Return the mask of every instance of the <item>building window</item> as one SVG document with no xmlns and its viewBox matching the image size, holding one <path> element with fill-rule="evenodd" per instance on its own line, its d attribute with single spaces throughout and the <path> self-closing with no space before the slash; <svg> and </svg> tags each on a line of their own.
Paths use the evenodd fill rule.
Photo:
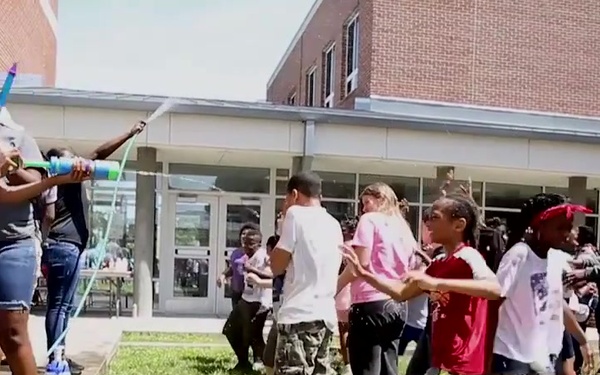
<svg viewBox="0 0 600 375">
<path fill-rule="evenodd" d="M 346 96 L 356 89 L 357 86 L 358 72 L 359 37 L 359 25 L 358 14 L 347 24 L 346 31 L 346 69 L 345 90 Z"/>
<path fill-rule="evenodd" d="M 316 97 L 316 67 L 312 67 L 308 72 L 306 76 L 306 97 L 305 95 L 306 106 L 314 106 Z"/>
<path fill-rule="evenodd" d="M 296 105 L 296 92 L 294 92 L 288 96 L 287 101 L 287 105 L 294 106 Z"/>
<path fill-rule="evenodd" d="M 324 59 L 323 88 L 324 107 L 330 108 L 333 107 L 334 94 L 335 78 L 335 45 L 331 45 L 326 51 L 324 55 Z"/>
</svg>

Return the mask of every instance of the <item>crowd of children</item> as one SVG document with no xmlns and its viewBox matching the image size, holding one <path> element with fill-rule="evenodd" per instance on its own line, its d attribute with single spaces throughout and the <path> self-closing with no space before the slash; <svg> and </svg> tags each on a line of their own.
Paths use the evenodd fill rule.
<svg viewBox="0 0 600 375">
<path fill-rule="evenodd" d="M 372 184 L 361 193 L 361 216 L 338 223 L 320 205 L 320 179 L 313 172 L 303 172 L 291 178 L 288 185 L 282 223 L 277 235 L 270 238 L 258 266 L 252 264 L 253 246 L 241 246 L 245 257 L 238 267 L 244 285 L 252 290 L 256 306 L 251 310 L 237 302 L 224 329 L 239 360 L 237 369 L 250 369 L 248 350 L 252 346 L 255 367 L 265 365 L 268 374 L 330 374 L 329 347 L 336 320 L 344 366 L 341 372 L 356 375 L 398 374 L 398 359 L 410 342 L 418 343 L 406 371 L 410 375 L 438 374 L 467 375 L 490 374 L 574 374 L 594 370 L 592 352 L 584 332 L 586 323 L 594 313 L 598 298 L 593 282 L 600 278 L 600 263 L 593 246 L 593 233 L 585 226 L 574 236 L 573 223 L 575 215 L 589 212 L 587 208 L 572 204 L 562 195 L 546 193 L 537 195 L 524 202 L 519 216 L 505 227 L 497 219 L 482 223 L 479 210 L 467 189 L 461 187 L 458 193 L 446 193 L 449 181 L 441 191 L 441 195 L 423 215 L 423 241 L 419 246 L 404 217 L 403 206 L 390 187 L 382 183 Z M 274 321 L 265 347 L 262 336 L 264 318 L 257 315 L 272 308 Z M 236 274 L 229 268 L 223 277 Z M 248 243 L 242 230 L 241 244 Z"/>
</svg>

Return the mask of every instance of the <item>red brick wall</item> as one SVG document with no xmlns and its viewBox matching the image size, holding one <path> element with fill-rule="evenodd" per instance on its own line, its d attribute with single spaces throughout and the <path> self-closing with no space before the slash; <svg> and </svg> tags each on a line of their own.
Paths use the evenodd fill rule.
<svg viewBox="0 0 600 375">
<path fill-rule="evenodd" d="M 454 0 L 449 2 L 409 0 L 399 3 L 393 0 L 374 0 L 374 49 L 371 94 L 420 99 L 587 115 L 600 115 L 600 109 L 596 103 L 600 93 L 600 32 L 600 3 L 595 0 L 583 0 L 575 2 L 565 2 L 561 0 L 548 0 L 541 2 L 500 0 L 495 1 Z"/>
<path fill-rule="evenodd" d="M 333 39 L 341 46 L 343 24 L 355 9 L 359 10 L 361 35 L 360 42 L 361 47 L 358 88 L 352 96 L 380 95 L 385 96 L 584 115 L 600 115 L 600 108 L 596 104 L 600 91 L 600 21 L 600 2 L 589 0 L 568 3 L 561 0 L 548 0 L 541 2 L 455 0 L 451 1 L 411 0 L 325 0 L 290 58 L 268 91 L 267 100 L 283 103 L 294 87 L 300 87 L 300 103 L 304 103 L 304 73 L 314 62 L 318 61 L 319 75 L 317 82 L 321 87 L 322 50 Z M 343 56 L 341 48 L 337 48 L 337 78 L 341 85 Z M 351 97 L 336 105 L 349 108 L 354 105 Z"/>
<path fill-rule="evenodd" d="M 19 62 L 19 73 L 37 74 L 43 76 L 45 86 L 54 86 L 56 77 L 56 41 L 46 18 L 43 13 L 39 0 L 0 0 L 0 71 L 5 71 L 15 62 Z M 58 14 L 58 0 L 51 0 L 50 2 L 56 14 Z"/>
<path fill-rule="evenodd" d="M 347 20 L 357 11 L 361 13 L 368 2 L 358 0 L 325 0 L 315 14 L 302 37 L 295 47 L 271 86 L 267 88 L 267 100 L 276 103 L 286 103 L 288 97 L 292 92 L 297 92 L 296 105 L 305 105 L 305 92 L 306 74 L 312 66 L 317 65 L 317 92 L 316 101 L 317 105 L 322 105 L 324 99 L 322 86 L 323 78 L 323 54 L 333 41 L 335 45 L 336 80 L 335 89 L 335 99 L 336 105 L 340 104 L 341 92 L 343 92 L 342 71 L 345 60 L 345 52 L 343 44 L 344 26 Z M 361 20 L 361 38 L 367 43 Z M 368 92 L 368 91 L 356 89 L 355 94 L 361 91 Z"/>
</svg>

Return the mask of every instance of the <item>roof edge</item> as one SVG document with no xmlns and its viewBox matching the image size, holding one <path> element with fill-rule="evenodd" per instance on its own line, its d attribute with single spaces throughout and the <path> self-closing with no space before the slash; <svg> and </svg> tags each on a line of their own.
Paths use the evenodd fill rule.
<svg viewBox="0 0 600 375">
<path fill-rule="evenodd" d="M 300 40 L 307 28 L 311 20 L 312 20 L 318 9 L 325 0 L 315 0 L 315 1 L 303 21 L 300 27 L 297 31 L 287 48 L 285 52 L 277 64 L 275 69 L 271 75 L 267 83 L 267 90 L 271 87 L 275 79 L 281 70 L 283 66 L 288 59 L 296 45 Z"/>
<path fill-rule="evenodd" d="M 592 120 L 600 120 L 600 117 L 596 116 L 581 115 L 555 112 L 549 112 L 521 109 L 480 105 L 461 103 L 445 102 L 441 101 L 417 99 L 398 97 L 374 95 L 371 95 L 367 98 L 361 98 L 358 109 L 355 104 L 355 109 L 371 110 L 371 100 L 394 103 L 399 103 L 423 105 L 428 105 L 433 107 L 450 108 L 460 108 L 470 110 L 481 110 L 513 114 L 519 114 L 556 117 L 562 118 Z"/>
<path fill-rule="evenodd" d="M 371 110 L 350 110 L 268 104 L 180 98 L 171 112 L 189 114 L 240 117 L 267 120 L 294 121 L 314 121 L 318 123 L 393 128 L 418 131 L 424 131 L 519 138 L 526 137 L 538 140 L 552 140 L 596 144 L 600 144 L 600 119 L 564 118 L 539 115 L 525 115 L 521 113 L 496 113 L 479 109 L 468 109 L 450 106 L 442 111 L 440 107 L 419 103 L 396 102 L 394 107 L 379 107 L 375 99 L 362 98 L 360 105 Z M 131 110 L 152 112 L 164 101 L 164 97 L 133 95 L 106 97 L 108 93 L 54 89 L 26 89 L 14 88 L 10 98 L 10 103 L 39 105 L 68 106 L 122 110 Z M 80 96 L 85 92 L 89 96 Z"/>
</svg>

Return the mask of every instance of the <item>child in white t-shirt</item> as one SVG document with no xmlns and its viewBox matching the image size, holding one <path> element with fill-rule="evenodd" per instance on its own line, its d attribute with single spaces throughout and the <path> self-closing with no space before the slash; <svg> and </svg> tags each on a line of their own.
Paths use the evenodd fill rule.
<svg viewBox="0 0 600 375">
<path fill-rule="evenodd" d="M 509 223 L 508 251 L 504 254 L 497 272 L 497 277 L 502 289 L 503 301 L 499 308 L 497 329 L 494 341 L 491 374 L 524 373 L 554 373 L 556 365 L 561 365 L 558 356 L 562 349 L 563 333 L 565 328 L 576 337 L 580 344 L 586 360 L 591 360 L 591 352 L 584 333 L 564 300 L 563 277 L 565 258 L 561 251 L 556 249 L 564 245 L 572 228 L 573 212 L 586 212 L 586 207 L 571 205 L 564 196 L 556 194 L 539 194 L 524 202 L 519 217 Z"/>
</svg>

